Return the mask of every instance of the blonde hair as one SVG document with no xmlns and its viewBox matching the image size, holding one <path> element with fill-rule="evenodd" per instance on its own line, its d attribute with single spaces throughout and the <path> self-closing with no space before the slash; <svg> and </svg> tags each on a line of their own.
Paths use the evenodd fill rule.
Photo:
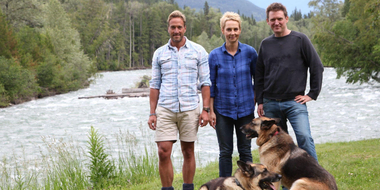
<svg viewBox="0 0 380 190">
<path fill-rule="evenodd" d="M 181 18 L 183 20 L 184 24 L 185 27 L 186 25 L 186 19 L 185 15 L 181 12 L 177 10 L 173 11 L 168 17 L 167 22 L 169 26 L 169 24 L 170 20 L 174 18 Z"/>
<path fill-rule="evenodd" d="M 220 26 L 222 30 L 225 28 L 225 23 L 230 20 L 238 22 L 239 26 L 239 29 L 241 29 L 241 20 L 239 14 L 232 12 L 227 12 L 225 13 L 224 13 L 220 20 Z"/>
</svg>

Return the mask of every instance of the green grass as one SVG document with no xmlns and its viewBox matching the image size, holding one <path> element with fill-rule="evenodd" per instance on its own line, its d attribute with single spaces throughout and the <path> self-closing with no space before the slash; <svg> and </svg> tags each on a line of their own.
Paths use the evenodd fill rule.
<svg viewBox="0 0 380 190">
<path fill-rule="evenodd" d="M 366 190 L 379 189 L 380 185 L 380 139 L 373 139 L 369 140 L 346 142 L 319 144 L 316 145 L 316 150 L 320 164 L 334 176 L 337 182 L 338 189 L 343 190 Z M 211 179 L 218 177 L 218 162 L 213 162 L 202 168 L 197 169 L 194 181 L 195 187 L 197 189 L 204 183 Z M 134 185 L 128 188 L 132 190 L 155 189 L 159 189 L 160 185 L 159 176 L 154 179 L 153 178 L 151 183 Z M 175 177 L 173 186 L 177 189 L 181 189 L 182 181 L 182 176 L 178 173 Z M 253 162 L 258 163 L 259 159 L 257 149 L 253 153 Z M 234 157 L 234 163 L 237 161 L 237 157 Z M 236 163 L 234 165 L 234 170 L 236 170 Z"/>
<path fill-rule="evenodd" d="M 380 183 L 380 139 L 371 139 L 373 140 L 368 140 L 352 142 L 332 143 L 322 144 L 317 146 L 317 151 L 320 163 L 326 169 L 335 177 L 339 189 L 345 189 L 349 190 L 353 189 L 360 190 L 379 189 Z"/>
<path fill-rule="evenodd" d="M 89 143 L 87 147 L 79 147 L 74 139 L 58 140 L 51 138 L 43 138 L 47 152 L 41 155 L 40 162 L 35 163 L 25 158 L 4 159 L 0 160 L 0 190 L 23 189 L 56 189 L 69 190 L 73 189 L 94 190 L 98 189 L 133 190 L 149 190 L 160 189 L 161 185 L 158 170 L 157 148 L 153 142 L 144 145 L 145 149 L 141 152 L 141 146 L 135 146 L 142 144 L 132 134 L 120 132 L 116 137 L 117 141 L 117 149 L 120 150 L 117 156 L 111 156 L 108 151 L 112 149 L 104 143 L 105 138 L 92 128 L 89 134 Z M 320 164 L 334 176 L 340 190 L 365 190 L 379 189 L 380 183 L 380 139 L 372 139 L 359 141 L 321 144 L 316 145 L 317 152 Z M 216 161 L 197 168 L 194 182 L 196 190 L 204 183 L 218 176 L 218 164 Z M 176 189 L 180 190 L 182 186 L 182 174 L 176 172 L 173 185 Z M 253 150 L 253 159 L 255 163 L 259 162 L 258 152 Z M 136 151 L 144 153 L 137 156 Z M 235 155 L 233 162 L 236 163 L 237 159 Z M 202 158 L 197 156 L 198 163 Z M 238 167 L 234 163 L 234 170 Z"/>
</svg>

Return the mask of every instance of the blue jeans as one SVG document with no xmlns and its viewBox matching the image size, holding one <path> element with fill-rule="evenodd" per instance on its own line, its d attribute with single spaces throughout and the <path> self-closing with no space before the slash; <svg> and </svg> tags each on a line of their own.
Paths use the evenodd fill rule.
<svg viewBox="0 0 380 190">
<path fill-rule="evenodd" d="M 232 165 L 233 143 L 233 134 L 234 128 L 237 138 L 237 146 L 239 154 L 239 159 L 244 162 L 248 161 L 252 162 L 251 144 L 251 140 L 247 139 L 240 129 L 241 126 L 251 122 L 254 117 L 253 113 L 245 117 L 239 118 L 237 120 L 221 115 L 214 109 L 216 116 L 216 130 L 218 141 L 220 154 L 219 155 L 219 177 L 228 177 L 232 175 Z"/>
<path fill-rule="evenodd" d="M 288 132 L 287 127 L 287 119 L 291 123 L 296 137 L 298 146 L 303 149 L 318 161 L 314 143 L 313 139 L 311 135 L 310 127 L 307 108 L 306 104 L 302 104 L 298 103 L 292 99 L 291 100 L 283 101 L 272 100 L 264 98 L 264 102 L 263 107 L 265 116 L 272 118 L 280 118 L 281 120 L 279 124 L 284 131 Z"/>
</svg>

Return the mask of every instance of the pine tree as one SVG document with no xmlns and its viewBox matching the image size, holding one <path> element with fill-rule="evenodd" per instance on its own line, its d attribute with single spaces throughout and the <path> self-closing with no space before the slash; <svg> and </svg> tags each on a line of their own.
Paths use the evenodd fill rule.
<svg viewBox="0 0 380 190">
<path fill-rule="evenodd" d="M 8 22 L 4 16 L 2 14 L 0 9 L 0 52 L 0 56 L 3 56 L 8 59 L 12 58 L 17 56 L 17 50 L 16 48 L 17 44 L 17 40 L 16 40 L 12 29 L 9 25 Z"/>
<path fill-rule="evenodd" d="M 204 9 L 204 14 L 206 17 L 209 13 L 209 6 L 207 1 L 205 1 L 203 11 Z"/>
</svg>

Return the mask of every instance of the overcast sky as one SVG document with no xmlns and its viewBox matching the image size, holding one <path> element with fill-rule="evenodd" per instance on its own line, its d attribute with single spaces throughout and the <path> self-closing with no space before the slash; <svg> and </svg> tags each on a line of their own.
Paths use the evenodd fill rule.
<svg viewBox="0 0 380 190">
<path fill-rule="evenodd" d="M 306 14 L 310 12 L 311 8 L 308 7 L 308 4 L 309 0 L 273 0 L 269 1 L 263 0 L 248 0 L 250 1 L 259 7 L 266 9 L 271 3 L 276 2 L 282 3 L 282 4 L 286 6 L 289 16 L 295 9 L 296 7 L 298 11 L 299 10 L 301 9 L 301 13 L 304 14 Z"/>
</svg>

